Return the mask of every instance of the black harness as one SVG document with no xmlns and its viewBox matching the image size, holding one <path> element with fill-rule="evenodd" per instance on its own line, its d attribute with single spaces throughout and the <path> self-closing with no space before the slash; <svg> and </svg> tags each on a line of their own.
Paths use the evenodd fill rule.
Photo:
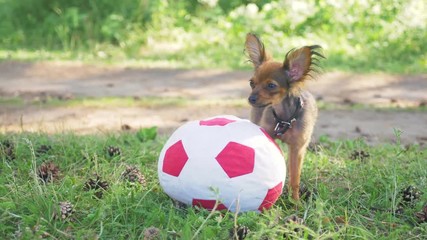
<svg viewBox="0 0 427 240">
<path fill-rule="evenodd" d="M 295 101 L 296 108 L 294 113 L 288 120 L 284 120 L 280 118 L 279 118 L 274 108 L 272 108 L 272 112 L 275 120 L 277 122 L 275 127 L 274 130 L 274 135 L 276 136 L 280 136 L 284 134 L 288 129 L 292 128 L 292 123 L 296 121 L 298 119 L 300 111 L 303 107 L 303 103 L 301 99 L 302 98 L 296 98 Z"/>
</svg>

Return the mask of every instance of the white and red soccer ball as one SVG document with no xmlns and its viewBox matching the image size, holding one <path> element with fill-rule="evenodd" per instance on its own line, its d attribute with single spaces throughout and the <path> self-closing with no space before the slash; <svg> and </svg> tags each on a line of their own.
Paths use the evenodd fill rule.
<svg viewBox="0 0 427 240">
<path fill-rule="evenodd" d="M 285 181 L 286 173 L 285 163 L 280 149 L 263 129 L 249 121 L 232 116 L 219 116 L 204 120 L 188 122 L 176 130 L 165 144 L 159 156 L 158 173 L 160 183 L 164 191 L 172 198 L 185 204 L 211 209 L 217 204 L 216 210 L 229 210 L 234 212 L 259 211 L 270 208 L 276 201 L 282 192 Z"/>
</svg>

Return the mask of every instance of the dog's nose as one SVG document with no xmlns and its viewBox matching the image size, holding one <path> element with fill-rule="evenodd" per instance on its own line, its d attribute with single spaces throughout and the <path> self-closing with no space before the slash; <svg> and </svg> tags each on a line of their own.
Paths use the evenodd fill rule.
<svg viewBox="0 0 427 240">
<path fill-rule="evenodd" d="M 248 99 L 249 103 L 254 104 L 255 104 L 257 100 L 257 96 L 255 95 L 251 95 Z"/>
</svg>

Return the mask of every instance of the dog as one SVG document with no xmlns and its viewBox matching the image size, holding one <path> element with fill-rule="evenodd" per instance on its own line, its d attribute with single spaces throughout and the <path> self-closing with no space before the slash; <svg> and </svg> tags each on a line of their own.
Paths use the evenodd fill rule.
<svg viewBox="0 0 427 240">
<path fill-rule="evenodd" d="M 318 112 L 316 101 L 312 94 L 303 88 L 304 84 L 308 79 L 313 78 L 319 69 L 318 61 L 325 57 L 318 51 L 322 49 L 319 45 L 307 46 L 292 50 L 287 53 L 283 62 L 274 61 L 266 51 L 263 43 L 257 35 L 248 32 L 246 37 L 245 50 L 254 67 L 254 73 L 249 82 L 252 91 L 248 99 L 250 105 L 252 106 L 250 118 L 252 122 L 264 128 L 271 137 L 279 139 L 288 145 L 288 161 L 287 165 L 289 180 L 288 188 L 291 193 L 294 200 L 299 201 L 300 195 L 299 191 L 301 171 L 307 147 L 310 141 L 317 118 Z"/>
</svg>

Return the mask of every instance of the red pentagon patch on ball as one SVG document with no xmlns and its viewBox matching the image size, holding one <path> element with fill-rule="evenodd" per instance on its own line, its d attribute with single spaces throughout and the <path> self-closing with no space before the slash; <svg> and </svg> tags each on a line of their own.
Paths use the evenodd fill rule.
<svg viewBox="0 0 427 240">
<path fill-rule="evenodd" d="M 206 209 L 211 210 L 216 206 L 214 205 L 218 202 L 215 200 L 197 199 L 193 199 L 192 201 L 192 205 L 202 207 Z M 220 203 L 219 203 L 216 209 L 217 210 L 221 211 L 222 210 L 226 210 L 227 208 L 224 204 Z"/>
<path fill-rule="evenodd" d="M 182 142 L 181 140 L 171 146 L 167 149 L 165 154 L 163 166 L 162 170 L 166 173 L 173 176 L 178 177 L 180 174 L 188 159 L 188 157 Z"/>
<path fill-rule="evenodd" d="M 234 142 L 229 142 L 224 148 L 217 156 L 216 159 L 220 165 L 229 177 L 232 178 L 248 174 L 253 172 L 254 168 L 255 160 L 255 151 L 253 148 Z"/>
<path fill-rule="evenodd" d="M 199 124 L 201 125 L 199 126 L 224 126 L 230 123 L 235 122 L 235 120 L 233 120 L 225 118 L 212 118 L 214 119 L 205 120 L 201 120 Z"/>
<path fill-rule="evenodd" d="M 283 182 L 280 182 L 279 184 L 272 188 L 268 190 L 268 191 L 263 201 L 258 209 L 260 211 L 264 211 L 262 210 L 268 209 L 277 201 L 278 197 L 282 194 Z"/>
</svg>

